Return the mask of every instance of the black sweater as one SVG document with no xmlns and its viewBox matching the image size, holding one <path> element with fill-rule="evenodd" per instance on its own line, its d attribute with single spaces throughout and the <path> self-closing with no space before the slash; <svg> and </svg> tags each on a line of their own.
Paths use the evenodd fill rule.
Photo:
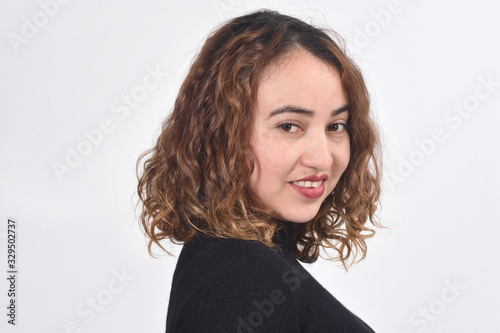
<svg viewBox="0 0 500 333">
<path fill-rule="evenodd" d="M 275 236 L 281 250 L 275 251 L 260 242 L 231 239 L 214 238 L 200 233 L 183 246 L 174 274 L 167 317 L 167 333 L 219 333 L 282 332 L 286 333 L 303 332 L 374 332 L 371 328 L 347 309 L 314 279 L 301 265 L 293 254 L 291 239 L 293 228 L 293 222 L 283 222 L 284 226 Z"/>
</svg>

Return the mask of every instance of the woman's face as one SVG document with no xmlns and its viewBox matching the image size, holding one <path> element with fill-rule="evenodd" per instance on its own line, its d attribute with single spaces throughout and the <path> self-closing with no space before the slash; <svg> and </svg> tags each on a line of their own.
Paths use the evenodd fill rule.
<svg viewBox="0 0 500 333">
<path fill-rule="evenodd" d="M 275 211 L 277 218 L 295 222 L 307 222 L 317 214 L 322 203 L 333 190 L 348 164 L 350 156 L 350 140 L 345 126 L 348 120 L 347 102 L 339 75 L 336 69 L 304 50 L 289 53 L 277 66 L 271 68 L 261 81 L 257 93 L 253 117 L 253 127 L 250 140 L 250 146 L 255 162 L 255 168 L 250 180 L 250 188 L 266 207 Z"/>
</svg>

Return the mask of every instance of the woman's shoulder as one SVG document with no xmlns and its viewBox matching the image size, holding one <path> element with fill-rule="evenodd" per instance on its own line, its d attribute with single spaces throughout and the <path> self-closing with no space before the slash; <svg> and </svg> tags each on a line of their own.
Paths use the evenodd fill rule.
<svg viewBox="0 0 500 333">
<path fill-rule="evenodd" d="M 236 239 L 222 239 L 201 235 L 184 245 L 174 273 L 167 322 L 171 331 L 195 331 L 204 332 L 208 331 L 227 332 L 221 327 L 230 328 L 232 332 L 250 328 L 250 321 L 254 316 L 259 315 L 261 322 L 257 326 L 274 331 L 278 328 L 285 328 L 285 331 L 294 332 L 299 322 L 291 290 L 284 285 L 282 275 L 289 267 L 289 263 L 281 258 L 279 253 L 259 242 Z M 272 314 L 272 320 L 266 318 Z M 255 327 L 253 321 L 251 326 Z"/>
<path fill-rule="evenodd" d="M 259 274 L 265 271 L 268 275 L 274 272 L 279 273 L 281 268 L 286 267 L 286 262 L 282 260 L 279 251 L 271 248 L 260 242 L 256 241 L 251 241 L 233 238 L 222 238 L 214 237 L 203 234 L 197 234 L 192 240 L 184 245 L 178 260 L 176 270 L 182 270 L 197 271 L 206 276 L 213 274 L 238 275 Z"/>
<path fill-rule="evenodd" d="M 234 239 L 222 239 L 201 235 L 184 245 L 174 275 L 167 318 L 168 332 L 251 332 L 252 330 L 274 332 L 315 332 L 336 329 L 352 332 L 373 332 L 369 328 L 332 296 L 294 259 L 289 247 L 280 253 L 259 242 Z"/>
</svg>

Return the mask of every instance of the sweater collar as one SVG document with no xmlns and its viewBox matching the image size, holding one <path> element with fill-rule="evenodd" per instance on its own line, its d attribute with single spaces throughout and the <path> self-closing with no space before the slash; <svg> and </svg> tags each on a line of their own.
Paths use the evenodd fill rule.
<svg viewBox="0 0 500 333">
<path fill-rule="evenodd" d="M 280 220 L 276 220 L 279 230 L 276 230 L 274 236 L 274 240 L 278 245 L 283 246 L 293 246 L 293 240 L 295 224 L 297 224 L 293 222 Z"/>
</svg>

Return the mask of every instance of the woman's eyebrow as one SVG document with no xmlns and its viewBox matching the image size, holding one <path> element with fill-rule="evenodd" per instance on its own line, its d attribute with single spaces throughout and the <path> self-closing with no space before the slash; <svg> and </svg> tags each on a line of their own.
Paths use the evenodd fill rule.
<svg viewBox="0 0 500 333">
<path fill-rule="evenodd" d="M 301 114 L 305 115 L 309 117 L 313 116 L 314 112 L 314 111 L 294 106 L 287 105 L 282 107 L 281 107 L 272 111 L 267 118 L 268 119 L 276 115 L 289 112 L 290 113 L 294 113 Z M 344 106 L 331 112 L 330 116 L 332 117 L 337 115 L 343 112 L 349 111 L 349 109 L 348 105 L 344 105 Z"/>
</svg>

